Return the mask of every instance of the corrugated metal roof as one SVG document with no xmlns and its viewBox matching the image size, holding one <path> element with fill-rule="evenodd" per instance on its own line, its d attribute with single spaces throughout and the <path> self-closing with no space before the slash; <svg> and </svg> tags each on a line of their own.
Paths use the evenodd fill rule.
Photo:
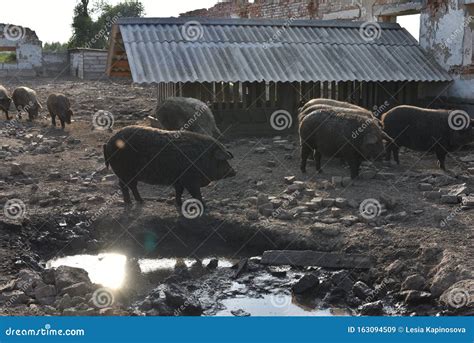
<svg viewBox="0 0 474 343">
<path fill-rule="evenodd" d="M 171 18 L 125 18 L 118 21 L 134 83 L 182 82 L 203 82 L 272 81 L 276 82 L 299 81 L 450 81 L 452 77 L 419 47 L 417 41 L 404 29 L 397 24 L 378 23 L 380 30 L 378 38 L 369 41 L 360 31 L 362 23 L 348 21 L 268 20 Z M 190 36 L 186 36 L 185 30 L 192 28 Z"/>
</svg>

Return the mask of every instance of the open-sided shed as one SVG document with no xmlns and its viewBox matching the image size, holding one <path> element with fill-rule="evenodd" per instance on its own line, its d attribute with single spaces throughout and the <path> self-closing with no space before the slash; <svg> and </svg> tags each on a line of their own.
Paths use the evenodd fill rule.
<svg viewBox="0 0 474 343">
<path fill-rule="evenodd" d="M 172 95 L 194 97 L 210 103 L 220 127 L 231 123 L 246 127 L 269 123 L 269 118 L 274 111 L 283 109 L 293 113 L 300 102 L 314 97 L 324 97 L 348 101 L 372 109 L 376 106 L 394 106 L 401 103 L 412 104 L 417 102 L 420 88 L 451 81 L 450 75 L 419 47 L 418 42 L 404 29 L 393 23 L 363 23 L 350 21 L 223 19 L 191 18 L 123 18 L 118 21 L 112 30 L 107 70 L 109 77 L 131 77 L 136 84 L 156 84 L 159 102 Z"/>
</svg>

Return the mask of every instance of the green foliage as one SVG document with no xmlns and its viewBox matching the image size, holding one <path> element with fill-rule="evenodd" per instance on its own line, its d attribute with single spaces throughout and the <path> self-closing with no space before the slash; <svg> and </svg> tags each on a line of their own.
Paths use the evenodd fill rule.
<svg viewBox="0 0 474 343">
<path fill-rule="evenodd" d="M 144 7 L 142 3 L 137 0 L 126 0 L 116 5 L 110 5 L 106 0 L 98 0 L 94 5 L 93 9 L 89 11 L 89 0 L 79 0 L 74 10 L 73 27 L 73 35 L 68 44 L 68 48 L 76 48 L 81 47 L 102 49 L 107 48 L 107 44 L 112 26 L 120 17 L 139 17 L 144 15 Z M 95 22 L 90 15 L 92 12 L 99 15 Z"/>
<path fill-rule="evenodd" d="M 15 63 L 16 61 L 16 53 L 14 52 L 0 52 L 0 63 Z"/>
<path fill-rule="evenodd" d="M 46 52 L 63 52 L 67 51 L 68 45 L 67 43 L 53 42 L 50 43 L 46 42 L 43 47 L 43 51 Z"/>
</svg>

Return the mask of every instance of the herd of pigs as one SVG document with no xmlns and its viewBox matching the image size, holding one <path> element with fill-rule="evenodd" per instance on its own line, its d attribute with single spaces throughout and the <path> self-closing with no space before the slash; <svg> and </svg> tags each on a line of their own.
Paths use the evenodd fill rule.
<svg viewBox="0 0 474 343">
<path fill-rule="evenodd" d="M 384 156 L 388 162 L 392 157 L 399 165 L 399 150 L 402 146 L 413 150 L 435 153 L 441 169 L 445 170 L 445 159 L 448 152 L 455 150 L 474 141 L 474 121 L 463 111 L 438 110 L 402 105 L 391 109 L 378 118 L 366 109 L 346 102 L 320 98 L 308 101 L 298 109 L 298 125 L 301 149 L 301 172 L 306 173 L 306 161 L 310 155 L 314 158 L 317 172 L 321 172 L 321 157 L 337 157 L 349 165 L 351 178 L 358 178 L 360 164 L 366 160 L 377 160 Z M 143 202 L 137 188 L 138 182 L 156 185 L 174 185 L 176 194 L 176 205 L 181 208 L 183 191 L 187 190 L 193 198 L 202 202 L 201 189 L 212 181 L 234 176 L 236 172 L 229 163 L 233 156 L 218 140 L 223 136 L 217 127 L 212 112 L 206 104 L 194 98 L 175 97 L 168 99 L 157 107 L 154 118 L 159 124 L 160 129 L 142 126 L 128 126 L 115 133 L 103 147 L 106 166 L 110 166 L 118 178 L 125 204 L 131 204 L 130 190 L 137 202 Z M 0 107 L 5 113 L 8 121 L 12 101 L 20 119 L 22 112 L 27 112 L 29 121 L 33 121 L 42 107 L 34 90 L 24 87 L 17 87 L 10 96 L 6 89 L 0 85 Z M 72 111 L 68 98 L 62 94 L 50 94 L 47 99 L 47 106 L 54 128 L 58 117 L 62 128 L 71 123 Z"/>
</svg>

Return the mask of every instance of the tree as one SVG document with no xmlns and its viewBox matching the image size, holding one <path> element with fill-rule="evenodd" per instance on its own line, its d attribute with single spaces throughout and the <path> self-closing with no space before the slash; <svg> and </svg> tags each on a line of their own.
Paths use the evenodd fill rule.
<svg viewBox="0 0 474 343">
<path fill-rule="evenodd" d="M 86 45 L 94 35 L 95 30 L 93 21 L 89 14 L 88 6 L 89 4 L 89 0 L 79 0 L 74 10 L 74 14 L 72 26 L 73 28 L 73 34 L 67 46 L 70 48 L 82 47 Z"/>
<path fill-rule="evenodd" d="M 47 41 L 44 45 L 43 50 L 45 52 L 64 52 L 67 50 L 68 46 L 68 44 L 67 43 L 53 42 L 49 43 Z"/>
<path fill-rule="evenodd" d="M 94 7 L 90 12 L 88 8 L 89 4 L 89 0 L 80 0 L 76 6 L 74 13 L 73 24 L 72 24 L 74 33 L 68 45 L 71 48 L 80 47 L 106 49 L 112 26 L 121 17 L 139 17 L 144 15 L 144 7 L 142 3 L 137 0 L 126 0 L 114 6 L 109 4 L 104 0 L 98 0 L 94 5 Z M 89 13 L 98 13 L 98 19 L 94 22 Z"/>
</svg>

